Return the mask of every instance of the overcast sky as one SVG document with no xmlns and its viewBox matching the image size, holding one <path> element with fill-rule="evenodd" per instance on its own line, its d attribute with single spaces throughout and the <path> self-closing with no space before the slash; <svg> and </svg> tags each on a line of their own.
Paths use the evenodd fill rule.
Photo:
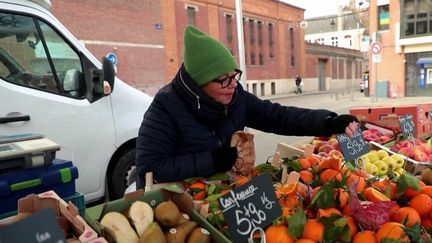
<svg viewBox="0 0 432 243">
<path fill-rule="evenodd" d="M 338 5 L 347 5 L 349 1 L 347 0 L 292 0 L 280 0 L 289 4 L 300 7 L 305 9 L 305 19 L 308 18 L 323 16 L 337 14 Z"/>
</svg>

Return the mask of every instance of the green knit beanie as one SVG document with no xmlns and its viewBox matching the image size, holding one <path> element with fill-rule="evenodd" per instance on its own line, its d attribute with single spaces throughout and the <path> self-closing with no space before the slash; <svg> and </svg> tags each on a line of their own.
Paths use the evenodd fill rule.
<svg viewBox="0 0 432 243">
<path fill-rule="evenodd" d="M 192 26 L 186 26 L 184 33 L 184 63 L 186 70 L 193 80 L 200 86 L 204 85 L 217 78 L 237 68 L 236 61 L 230 52 L 222 43 Z"/>
</svg>

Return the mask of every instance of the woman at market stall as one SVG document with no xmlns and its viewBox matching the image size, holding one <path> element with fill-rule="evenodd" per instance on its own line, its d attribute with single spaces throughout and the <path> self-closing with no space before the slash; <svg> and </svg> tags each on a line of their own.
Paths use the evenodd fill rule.
<svg viewBox="0 0 432 243">
<path fill-rule="evenodd" d="M 234 58 L 228 49 L 215 39 L 192 26 L 187 26 L 184 31 L 184 62 L 171 82 L 159 90 L 144 116 L 136 145 L 137 188 L 144 187 L 145 172 L 153 172 L 154 179 L 157 183 L 176 181 L 192 177 L 206 177 L 218 172 L 225 172 L 230 170 L 237 159 L 245 154 L 241 145 L 230 147 L 231 136 L 237 131 L 241 131 L 246 127 L 281 135 L 304 136 L 327 136 L 344 132 L 351 137 L 357 127 L 356 118 L 349 115 L 339 115 L 328 110 L 320 109 L 315 110 L 281 105 L 267 100 L 262 100 L 244 90 L 239 82 L 242 74 Z"/>
</svg>

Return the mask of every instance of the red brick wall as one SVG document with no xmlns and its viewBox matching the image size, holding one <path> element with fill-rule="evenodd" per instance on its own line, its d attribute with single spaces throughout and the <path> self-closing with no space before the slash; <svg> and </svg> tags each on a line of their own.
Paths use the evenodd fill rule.
<svg viewBox="0 0 432 243">
<path fill-rule="evenodd" d="M 108 42 L 116 42 L 119 44 L 86 44 L 87 48 L 100 60 L 105 55 L 110 52 L 115 52 L 118 57 L 117 69 L 119 78 L 128 83 L 140 89 L 151 86 L 160 86 L 167 82 L 166 71 L 166 66 L 163 48 L 150 48 L 142 45 L 154 45 L 164 46 L 164 40 L 163 29 L 160 30 L 155 28 L 155 24 L 162 24 L 161 9 L 159 1 L 118 1 L 114 0 L 92 1 L 64 0 L 51 1 L 53 5 L 52 12 L 79 40 L 86 40 Z"/>
</svg>

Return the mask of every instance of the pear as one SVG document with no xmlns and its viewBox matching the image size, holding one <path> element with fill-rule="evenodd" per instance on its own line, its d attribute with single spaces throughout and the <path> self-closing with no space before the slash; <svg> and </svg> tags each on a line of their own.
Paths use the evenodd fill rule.
<svg viewBox="0 0 432 243">
<path fill-rule="evenodd" d="M 209 231 L 201 227 L 196 227 L 189 235 L 187 238 L 186 243 L 210 243 L 211 241 L 211 237 Z"/>
<path fill-rule="evenodd" d="M 198 223 L 194 221 L 191 221 L 184 223 L 174 228 L 169 229 L 165 234 L 167 241 L 167 243 L 184 243 L 187 237 L 198 225 Z"/>
<path fill-rule="evenodd" d="M 130 206 L 129 211 L 129 217 L 131 220 L 133 224 L 138 235 L 141 235 L 153 221 L 154 215 L 153 210 L 149 204 L 145 202 L 141 201 L 136 201 Z"/>
<path fill-rule="evenodd" d="M 129 223 L 128 219 L 122 214 L 117 212 L 110 212 L 105 214 L 100 223 L 104 231 L 110 234 L 117 243 L 138 243 L 139 239 L 138 236 Z"/>
<path fill-rule="evenodd" d="M 166 238 L 162 230 L 157 222 L 152 222 L 147 228 L 141 236 L 140 235 L 139 243 L 166 243 Z"/>
<path fill-rule="evenodd" d="M 157 222 L 161 225 L 167 227 L 173 227 L 177 226 L 179 221 L 182 216 L 181 212 L 180 212 L 178 207 L 170 200 L 163 202 L 156 206 L 154 215 Z"/>
<path fill-rule="evenodd" d="M 421 179 L 424 183 L 428 185 L 432 185 L 432 170 L 429 168 L 427 168 L 423 170 L 421 174 Z"/>
</svg>

